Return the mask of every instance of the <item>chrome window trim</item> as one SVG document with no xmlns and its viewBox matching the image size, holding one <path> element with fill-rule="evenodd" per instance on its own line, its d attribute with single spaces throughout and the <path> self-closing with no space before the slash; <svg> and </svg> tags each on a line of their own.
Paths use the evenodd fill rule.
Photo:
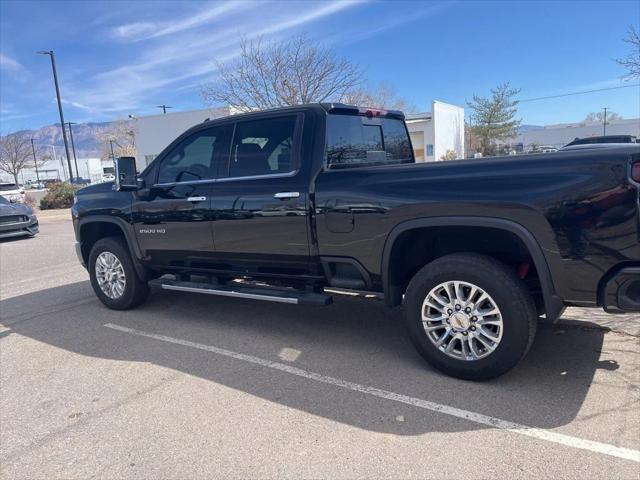
<svg viewBox="0 0 640 480">
<path fill-rule="evenodd" d="M 213 180 L 217 183 L 229 182 L 245 180 L 258 180 L 272 178 L 286 178 L 295 176 L 299 171 L 299 169 L 284 173 L 264 174 L 248 176 L 232 177 L 223 177 Z"/>
<path fill-rule="evenodd" d="M 189 181 L 177 182 L 159 183 L 153 184 L 152 188 L 154 187 L 158 187 L 162 188 L 182 185 L 186 185 L 214 183 L 216 179 L 205 179 L 201 180 L 191 180 Z"/>
<path fill-rule="evenodd" d="M 246 180 L 259 180 L 271 178 L 287 178 L 295 176 L 300 170 L 294 170 L 294 171 L 283 173 L 265 174 L 249 176 L 231 177 L 225 177 L 214 179 L 208 179 L 179 182 L 173 182 L 157 184 L 154 184 L 153 187 L 172 187 L 172 186 L 200 184 L 230 182 Z"/>
</svg>

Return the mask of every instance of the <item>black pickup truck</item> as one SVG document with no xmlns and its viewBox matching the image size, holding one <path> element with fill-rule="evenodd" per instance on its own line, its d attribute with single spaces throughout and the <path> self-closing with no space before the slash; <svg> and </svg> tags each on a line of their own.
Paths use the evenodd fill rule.
<svg viewBox="0 0 640 480">
<path fill-rule="evenodd" d="M 515 366 L 531 346 L 539 319 L 556 322 L 566 306 L 601 307 L 610 313 L 640 311 L 640 145 L 629 144 L 537 155 L 424 163 L 416 163 L 402 113 L 336 104 L 317 104 L 237 115 L 205 122 L 190 129 L 170 144 L 142 173 L 137 174 L 133 157 L 116 160 L 116 180 L 79 190 L 72 209 L 78 258 L 87 267 L 95 294 L 108 308 L 125 310 L 143 303 L 150 287 L 295 304 L 328 305 L 332 299 L 327 289 L 334 288 L 380 293 L 389 307 L 402 305 L 409 336 L 422 356 L 435 367 L 453 376 L 478 380 L 499 376 Z"/>
</svg>

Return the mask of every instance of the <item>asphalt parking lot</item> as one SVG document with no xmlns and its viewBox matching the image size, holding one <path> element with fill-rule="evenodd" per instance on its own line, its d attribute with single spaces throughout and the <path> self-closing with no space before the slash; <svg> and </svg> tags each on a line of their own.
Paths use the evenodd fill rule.
<svg viewBox="0 0 640 480">
<path fill-rule="evenodd" d="M 127 312 L 109 311 L 94 297 L 86 272 L 75 259 L 72 228 L 67 212 L 42 214 L 40 235 L 35 238 L 0 242 L 0 475 L 4 478 L 411 478 L 640 478 L 640 317 L 610 315 L 571 308 L 558 326 L 540 325 L 535 343 L 525 361 L 506 376 L 483 384 L 451 379 L 429 368 L 414 351 L 402 331 L 400 309 L 386 310 L 379 300 L 339 296 L 333 306 L 313 308 L 156 291 L 142 308 Z"/>
</svg>

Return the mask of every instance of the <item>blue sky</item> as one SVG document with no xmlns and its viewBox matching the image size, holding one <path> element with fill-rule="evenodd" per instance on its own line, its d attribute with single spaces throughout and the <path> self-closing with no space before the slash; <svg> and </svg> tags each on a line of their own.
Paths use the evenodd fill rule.
<svg viewBox="0 0 640 480">
<path fill-rule="evenodd" d="M 465 0 L 448 2 L 358 1 L 345 2 L 277 1 L 166 2 L 162 1 L 27 1 L 0 0 L 0 67 L 1 133 L 58 122 L 49 58 L 33 53 L 37 50 L 55 49 L 66 119 L 78 122 L 110 120 L 132 114 L 141 115 L 159 113 L 155 106 L 164 103 L 181 110 L 205 107 L 199 95 L 200 86 L 215 77 L 215 61 L 232 59 L 237 53 L 238 39 L 243 36 L 280 40 L 301 32 L 365 67 L 370 82 L 390 82 L 401 96 L 426 111 L 433 99 L 464 105 L 474 94 L 486 95 L 493 86 L 506 81 L 521 89 L 522 99 L 624 85 L 622 68 L 614 61 L 630 50 L 622 40 L 630 24 L 640 28 L 640 1 L 490 2 Z M 578 121 L 605 106 L 627 118 L 640 118 L 640 87 L 634 87 L 520 104 L 519 115 L 526 124 L 545 124 Z"/>
</svg>

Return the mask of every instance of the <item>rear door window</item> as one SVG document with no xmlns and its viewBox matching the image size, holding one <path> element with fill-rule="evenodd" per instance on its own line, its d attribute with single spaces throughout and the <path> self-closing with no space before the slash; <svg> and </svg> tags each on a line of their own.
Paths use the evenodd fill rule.
<svg viewBox="0 0 640 480">
<path fill-rule="evenodd" d="M 366 166 L 413 163 L 414 159 L 408 133 L 403 121 L 399 119 L 387 118 L 373 118 L 351 115 L 327 115 L 327 144 L 326 151 L 328 167 L 333 169 L 340 168 L 351 168 L 361 166 Z"/>
</svg>

